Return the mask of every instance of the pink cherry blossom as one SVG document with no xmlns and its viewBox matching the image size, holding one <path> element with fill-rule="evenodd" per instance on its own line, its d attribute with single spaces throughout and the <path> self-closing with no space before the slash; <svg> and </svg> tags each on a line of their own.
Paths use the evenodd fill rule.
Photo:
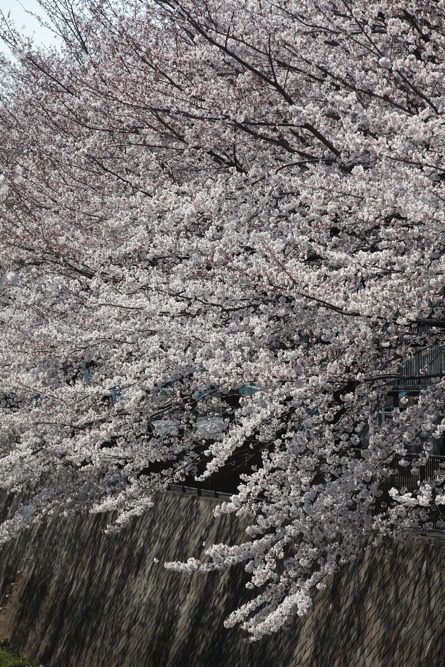
<svg viewBox="0 0 445 667">
<path fill-rule="evenodd" d="M 309 610 L 313 592 L 344 564 L 355 559 L 367 534 L 376 542 L 428 524 L 427 509 L 442 507 L 444 472 L 426 465 L 440 449 L 444 433 L 445 239 L 445 16 L 443 0 L 278 0 L 272 4 L 257 0 L 126 0 L 122 3 L 82 0 L 75 5 L 53 0 L 44 3 L 64 44 L 60 50 L 38 48 L 2 19 L 0 34 L 19 57 L 3 66 L 0 88 L 0 285 L 1 313 L 0 478 L 3 488 L 31 493 L 29 502 L 0 525 L 0 543 L 53 513 L 116 511 L 112 531 L 151 508 L 158 492 L 183 481 L 209 485 L 226 465 L 240 473 L 238 491 L 215 512 L 238 514 L 248 526 L 245 543 L 206 545 L 202 556 L 166 566 L 186 572 L 218 570 L 241 564 L 249 575 L 250 600 L 230 615 L 227 625 L 239 623 L 255 641 Z M 396 456 L 412 482 L 410 488 L 395 489 Z"/>
</svg>

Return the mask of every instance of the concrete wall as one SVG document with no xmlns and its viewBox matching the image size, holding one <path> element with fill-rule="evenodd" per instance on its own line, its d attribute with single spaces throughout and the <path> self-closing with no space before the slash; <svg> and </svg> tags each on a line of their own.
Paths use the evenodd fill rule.
<svg viewBox="0 0 445 667">
<path fill-rule="evenodd" d="M 445 550 L 440 541 L 425 539 L 397 546 L 391 553 L 364 550 L 357 562 L 335 577 L 328 589 L 319 593 L 312 611 L 285 631 L 254 645 L 245 643 L 242 631 L 222 628 L 223 619 L 244 598 L 243 571 L 187 577 L 164 570 L 162 562 L 200 555 L 203 542 L 243 540 L 242 530 L 234 516 L 213 520 L 214 501 L 174 494 L 164 494 L 151 512 L 135 521 L 118 536 L 101 533 L 107 518 L 102 516 L 81 517 L 74 522 L 53 521 L 21 536 L 0 553 L 0 636 L 9 638 L 14 649 L 27 656 L 40 659 L 45 667 L 373 667 L 445 667 L 445 604 Z"/>
</svg>

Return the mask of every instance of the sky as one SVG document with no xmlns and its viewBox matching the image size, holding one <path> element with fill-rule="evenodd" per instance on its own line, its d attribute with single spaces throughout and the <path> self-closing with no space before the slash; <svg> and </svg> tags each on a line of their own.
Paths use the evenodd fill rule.
<svg viewBox="0 0 445 667">
<path fill-rule="evenodd" d="M 28 14 L 29 11 L 42 15 L 43 13 L 36 0 L 9 0 L 0 0 L 0 10 L 7 15 L 9 11 L 11 16 L 17 27 L 28 35 L 34 35 L 37 43 L 50 44 L 55 41 L 51 32 L 41 27 L 36 19 Z M 0 43 L 0 50 L 6 52 L 7 49 Z"/>
</svg>

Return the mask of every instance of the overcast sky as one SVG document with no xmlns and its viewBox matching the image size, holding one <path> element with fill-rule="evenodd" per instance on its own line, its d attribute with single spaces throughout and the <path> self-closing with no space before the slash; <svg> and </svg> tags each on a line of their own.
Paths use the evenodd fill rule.
<svg viewBox="0 0 445 667">
<path fill-rule="evenodd" d="M 36 19 L 26 12 L 29 11 L 42 15 L 43 13 L 35 0 L 9 0 L 0 0 L 0 9 L 5 15 L 9 12 L 17 27 L 29 35 L 34 35 L 37 43 L 49 44 L 54 42 L 54 38 L 51 32 L 41 27 Z M 0 42 L 0 49 L 5 51 L 3 46 Z"/>
</svg>

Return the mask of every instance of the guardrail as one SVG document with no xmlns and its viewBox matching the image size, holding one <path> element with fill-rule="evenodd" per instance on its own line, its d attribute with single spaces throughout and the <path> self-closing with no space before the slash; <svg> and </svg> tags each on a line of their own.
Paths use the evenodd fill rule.
<svg viewBox="0 0 445 667">
<path fill-rule="evenodd" d="M 413 473 L 413 463 L 419 458 L 419 454 L 414 454 L 408 453 L 404 455 L 395 455 L 390 467 L 393 472 L 387 479 L 382 486 L 382 494 L 376 501 L 376 514 L 383 512 L 391 505 L 395 503 L 389 494 L 389 489 L 394 488 L 400 491 L 409 492 L 415 491 L 419 486 L 419 482 L 425 481 L 434 477 L 435 472 L 445 470 L 445 457 L 437 455 L 428 456 L 424 464 L 416 467 Z M 425 525 L 430 524 L 434 530 L 445 531 L 445 514 L 443 506 L 438 507 L 434 503 L 432 506 L 425 508 L 426 517 L 424 521 Z"/>
<path fill-rule="evenodd" d="M 433 477 L 435 472 L 439 470 L 445 470 L 445 456 L 430 455 L 423 465 L 418 466 L 415 475 L 412 470 L 412 463 L 420 456 L 408 453 L 404 455 L 395 455 L 390 467 L 393 471 L 381 487 L 382 495 L 376 499 L 375 514 L 383 513 L 394 501 L 389 494 L 391 487 L 399 490 L 414 491 L 418 488 L 418 483 Z M 225 471 L 221 474 L 211 477 L 201 484 L 190 479 L 182 484 L 172 484 L 167 487 L 169 491 L 197 497 L 225 500 L 229 500 L 231 496 L 237 493 L 240 480 L 240 474 L 244 471 L 239 469 Z M 425 509 L 428 516 L 424 524 L 430 524 L 434 530 L 445 531 L 445 510 L 434 505 Z M 361 450 L 355 448 L 354 453 L 360 457 Z"/>
<path fill-rule="evenodd" d="M 175 484 L 170 484 L 172 485 L 168 485 L 167 490 L 176 493 L 181 493 L 190 496 L 196 496 L 201 498 L 220 499 L 225 501 L 230 499 L 232 493 L 223 492 L 215 490 L 195 487 L 191 486 Z"/>
</svg>

